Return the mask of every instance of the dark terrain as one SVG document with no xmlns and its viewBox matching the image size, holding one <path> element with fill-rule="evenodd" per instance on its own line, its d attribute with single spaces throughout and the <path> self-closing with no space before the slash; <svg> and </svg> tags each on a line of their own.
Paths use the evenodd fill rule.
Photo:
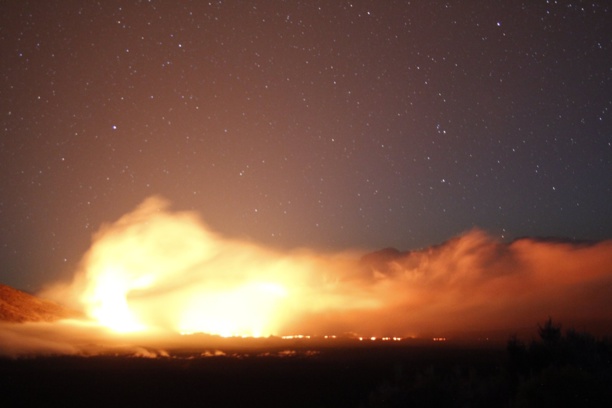
<svg viewBox="0 0 612 408">
<path fill-rule="evenodd" d="M 215 336 L 195 335 L 163 352 L 153 347 L 134 353 L 134 348 L 110 347 L 102 354 L 87 356 L 46 356 L 21 354 L 19 358 L 0 358 L 0 400 L 5 407 L 122 407 L 126 406 L 171 407 L 413 407 L 434 406 L 457 407 L 557 407 L 570 406 L 607 407 L 612 405 L 612 342 L 570 329 L 562 333 L 561 326 L 548 319 L 534 335 L 539 337 L 528 342 L 516 337 L 507 337 L 501 342 L 453 340 L 438 342 L 429 340 L 375 341 L 352 338 L 324 339 L 223 339 Z M 25 321 L 54 321 L 75 313 L 60 306 L 0 284 L 0 320 L 17 325 Z M 155 358 L 135 357 L 135 355 L 163 355 Z"/>
<path fill-rule="evenodd" d="M 410 407 L 419 406 L 474 407 L 555 407 L 572 406 L 607 407 L 612 401 L 612 346 L 608 340 L 597 340 L 589 334 L 568 330 L 565 335 L 550 321 L 540 328 L 540 339 L 527 344 L 516 338 L 511 338 L 505 347 L 475 346 L 449 342 L 434 343 L 343 340 L 338 343 L 324 343 L 310 340 L 290 341 L 283 347 L 259 344 L 251 348 L 245 339 L 224 348 L 225 355 L 209 356 L 222 351 L 169 350 L 169 357 L 147 358 L 126 356 L 65 356 L 0 359 L 0 374 L 4 406 L 79 406 L 98 407 L 121 406 L 286 407 Z"/>
<path fill-rule="evenodd" d="M 353 346 L 320 348 L 316 351 L 297 348 L 293 354 L 279 349 L 264 353 L 260 350 L 249 354 L 248 350 L 232 351 L 233 355 L 206 357 L 172 353 L 170 357 L 152 359 L 121 356 L 76 357 L 72 356 L 43 357 L 0 360 L 3 401 L 9 406 L 184 406 L 229 407 L 257 406 L 266 407 L 339 407 L 380 406 L 388 389 L 408 380 L 420 381 L 443 378 L 448 374 L 479 381 L 500 376 L 506 355 L 505 350 L 467 348 L 459 349 L 445 345 L 432 346 L 387 344 L 354 344 Z M 501 402 L 508 397 L 508 390 L 496 390 L 496 395 L 488 396 Z"/>
</svg>

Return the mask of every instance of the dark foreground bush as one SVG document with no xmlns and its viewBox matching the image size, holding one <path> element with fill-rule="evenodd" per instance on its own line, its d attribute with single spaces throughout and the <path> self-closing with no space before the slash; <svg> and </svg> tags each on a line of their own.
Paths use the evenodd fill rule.
<svg viewBox="0 0 612 408">
<path fill-rule="evenodd" d="M 378 387 L 370 396 L 367 407 L 404 407 L 427 406 L 464 407 L 573 407 L 577 406 L 592 407 L 612 407 L 612 347 L 608 339 L 597 340 L 591 335 L 570 329 L 563 335 L 561 327 L 550 320 L 539 326 L 539 340 L 533 340 L 528 346 L 514 335 L 508 340 L 506 362 L 501 364 L 495 361 L 486 363 L 470 361 L 460 364 L 439 362 L 419 371 L 405 374 Z"/>
<path fill-rule="evenodd" d="M 514 337 L 508 343 L 509 371 L 515 392 L 514 405 L 518 407 L 553 407 L 570 406 L 609 407 L 612 400 L 612 392 L 609 387 L 612 382 L 612 348 L 608 339 L 596 340 L 592 335 L 569 329 L 563 337 L 560 325 L 556 324 L 550 319 L 539 327 L 540 341 L 532 341 L 528 347 Z"/>
</svg>

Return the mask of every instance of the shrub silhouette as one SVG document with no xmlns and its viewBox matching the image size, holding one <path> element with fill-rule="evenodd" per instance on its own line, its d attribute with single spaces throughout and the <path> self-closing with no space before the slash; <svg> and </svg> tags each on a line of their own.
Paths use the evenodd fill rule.
<svg viewBox="0 0 612 408">
<path fill-rule="evenodd" d="M 539 338 L 526 344 L 515 335 L 510 337 L 506 346 L 506 361 L 448 360 L 444 359 L 434 360 L 430 365 L 406 370 L 373 390 L 366 406 L 372 408 L 410 407 L 415 406 L 478 407 L 504 406 L 509 407 L 562 407 L 571 406 L 608 407 L 612 398 L 612 391 L 609 386 L 612 382 L 612 344 L 606 339 L 598 340 L 591 334 L 570 329 L 563 333 L 560 325 L 549 318 L 544 323 L 537 326 Z M 457 349 L 456 359 L 460 354 L 477 356 L 473 351 Z"/>
<path fill-rule="evenodd" d="M 559 343 L 561 339 L 561 325 L 554 324 L 550 316 L 549 319 L 542 325 L 538 324 L 538 332 L 540 337 L 545 344 L 552 346 Z"/>
<path fill-rule="evenodd" d="M 607 406 L 612 399 L 612 394 L 608 386 L 612 380 L 612 356 L 610 344 L 607 340 L 597 341 L 590 333 L 582 333 L 570 328 L 563 337 L 560 324 L 555 324 L 550 317 L 543 325 L 538 325 L 539 341 L 532 341 L 528 347 L 514 336 L 509 339 L 507 346 L 509 361 L 509 371 L 516 395 L 515 406 L 521 407 L 596 406 Z"/>
</svg>

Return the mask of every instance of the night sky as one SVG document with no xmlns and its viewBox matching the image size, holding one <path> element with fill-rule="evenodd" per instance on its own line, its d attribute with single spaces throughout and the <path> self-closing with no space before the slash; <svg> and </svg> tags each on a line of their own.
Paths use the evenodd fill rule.
<svg viewBox="0 0 612 408">
<path fill-rule="evenodd" d="M 148 197 L 158 194 L 172 202 L 175 209 L 196 211 L 209 226 L 220 234 L 283 250 L 304 247 L 327 251 L 392 247 L 407 250 L 434 245 L 476 227 L 506 242 L 524 236 L 594 240 L 612 238 L 612 8 L 607 1 L 263 1 L 9 1 L 0 6 L 1 81 L 0 86 L 0 282 L 33 291 L 48 282 L 71 277 L 100 225 L 117 220 Z"/>
</svg>

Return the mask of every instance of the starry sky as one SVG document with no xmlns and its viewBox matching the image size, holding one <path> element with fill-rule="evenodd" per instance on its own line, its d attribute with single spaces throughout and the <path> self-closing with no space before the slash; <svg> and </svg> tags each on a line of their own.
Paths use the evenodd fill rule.
<svg viewBox="0 0 612 408">
<path fill-rule="evenodd" d="M 21 1 L 3 2 L 0 8 L 0 171 L 0 282 L 31 291 L 52 280 L 71 277 L 99 226 L 117 219 L 154 194 L 170 199 L 175 209 L 196 211 L 211 228 L 221 234 L 280 249 L 306 247 L 326 251 L 391 247 L 408 250 L 436 244 L 476 227 L 506 242 L 526 236 L 595 240 L 612 238 L 612 49 L 612 9 L 607 1 L 215 1 Z"/>
</svg>

